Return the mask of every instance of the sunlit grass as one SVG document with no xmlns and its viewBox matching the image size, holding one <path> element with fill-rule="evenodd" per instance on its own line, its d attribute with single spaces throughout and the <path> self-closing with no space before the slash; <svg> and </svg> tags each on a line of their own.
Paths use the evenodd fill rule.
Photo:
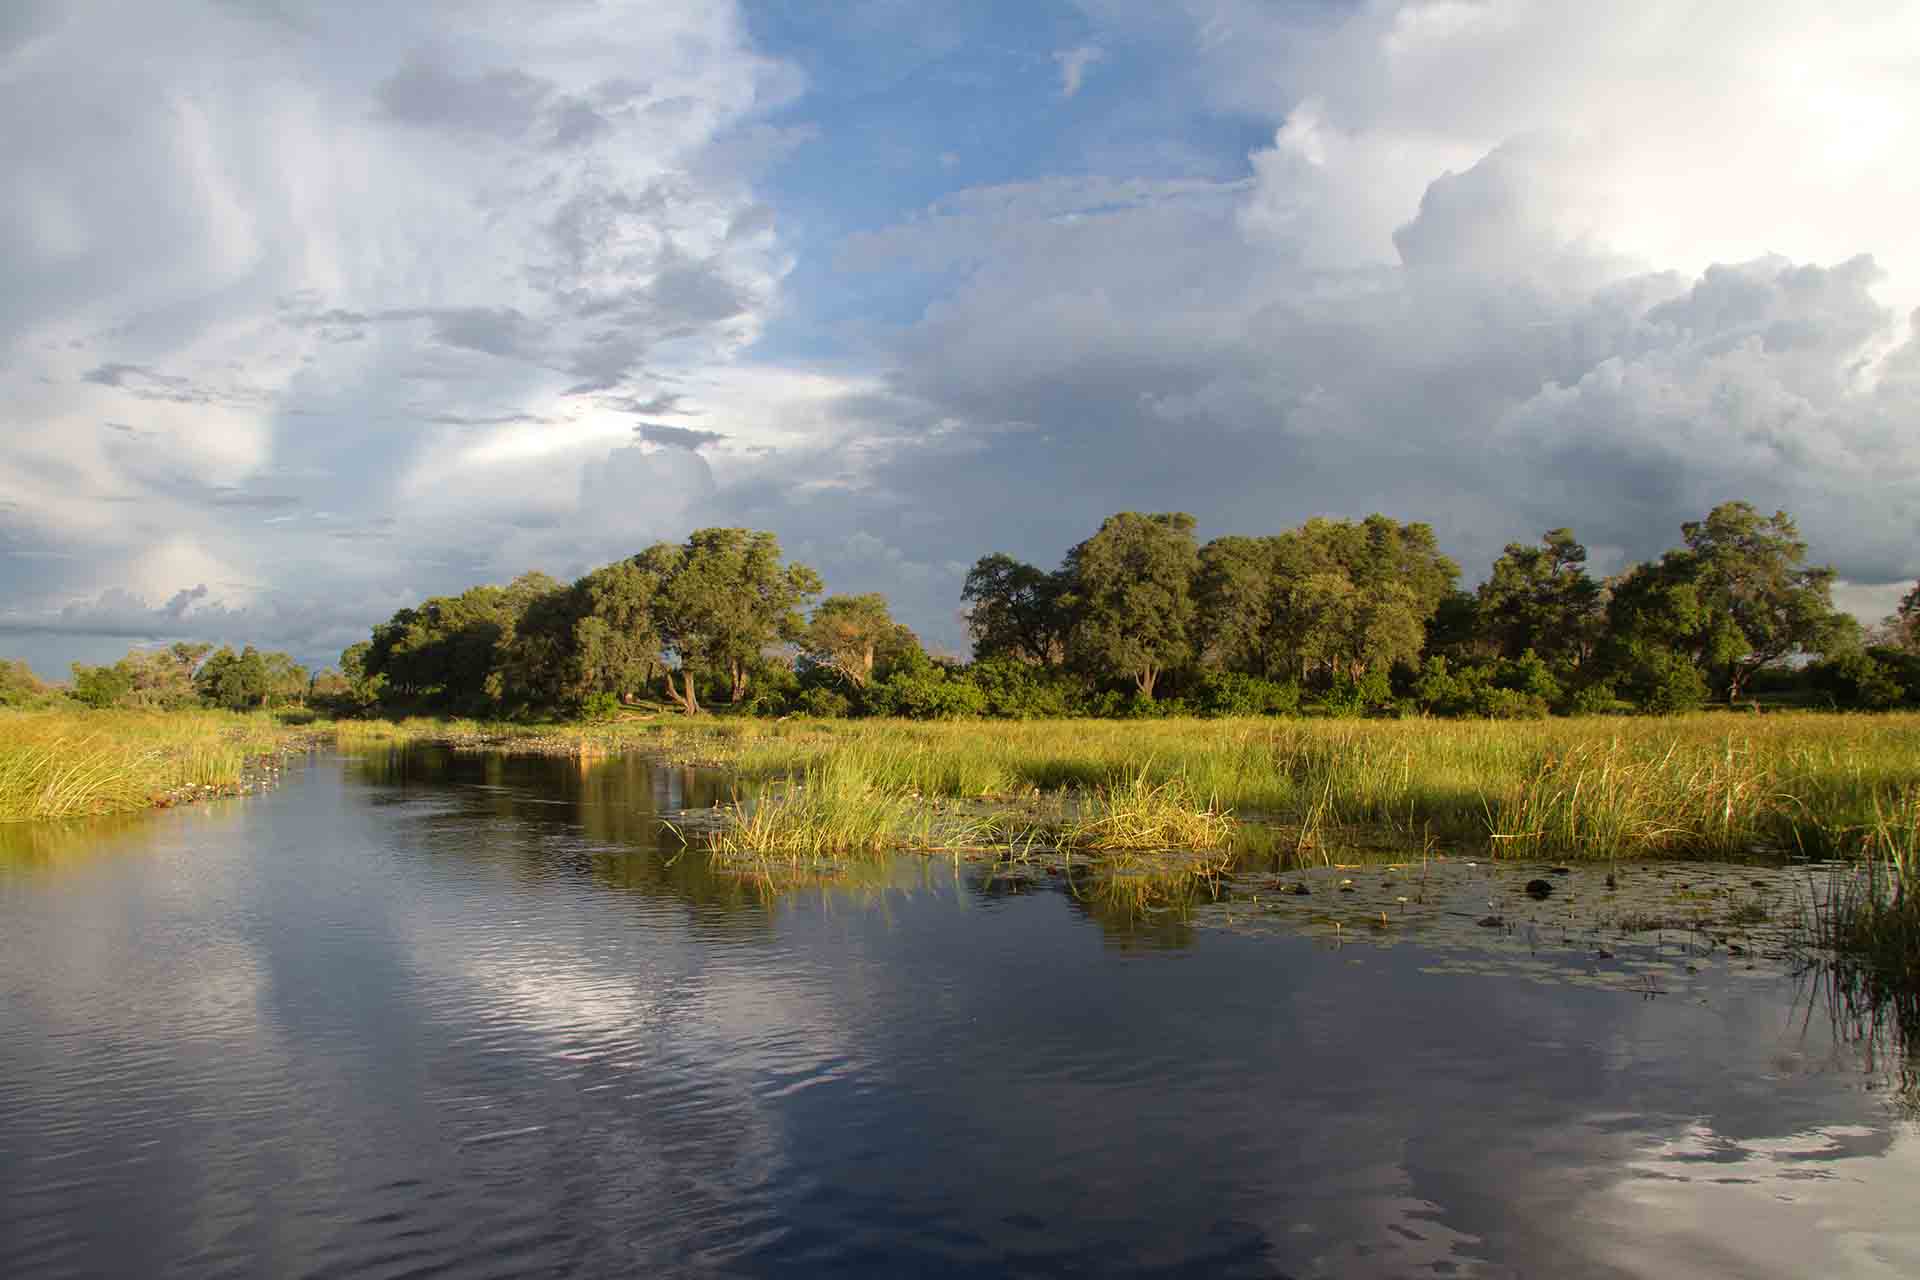
<svg viewBox="0 0 1920 1280">
<path fill-rule="evenodd" d="M 1086 798 L 1081 814 L 1064 825 L 1059 842 L 1064 847 L 1103 853 L 1173 849 L 1209 851 L 1227 848 L 1236 828 L 1232 816 L 1198 800 L 1186 778 L 1176 777 L 1155 784 L 1144 767 L 1140 772 L 1111 786 L 1096 787 Z"/>
<path fill-rule="evenodd" d="M 48 711 L 0 712 L 0 822 L 128 812 L 151 807 L 196 790 L 229 790 L 240 785 L 248 758 L 270 752 L 296 732 L 265 714 L 245 715 L 216 711 L 156 712 Z"/>
<path fill-rule="evenodd" d="M 1349 831 L 1397 833 L 1405 841 L 1477 846 L 1512 857 L 1746 856 L 1758 853 L 1854 854 L 1880 808 L 1920 781 L 1920 715 L 1702 714 L 1667 718 L 1589 718 L 1540 721 L 1353 721 L 1293 718 L 948 722 L 704 719 L 667 718 L 593 725 L 500 725 L 419 721 L 391 727 L 365 722 L 342 724 L 343 742 L 365 734 L 462 739 L 513 749 L 609 752 L 632 750 L 732 768 L 751 778 L 796 777 L 829 760 L 849 762 L 877 789 L 929 798 L 1006 800 L 1064 793 L 1086 795 L 1137 778 L 1147 789 L 1175 783 L 1200 801 L 1191 807 L 1292 828 L 1303 848 L 1318 848 Z"/>
</svg>

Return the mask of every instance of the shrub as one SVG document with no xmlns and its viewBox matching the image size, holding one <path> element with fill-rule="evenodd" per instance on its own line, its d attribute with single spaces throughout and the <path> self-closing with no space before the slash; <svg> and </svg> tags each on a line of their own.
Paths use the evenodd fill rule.
<svg viewBox="0 0 1920 1280">
<path fill-rule="evenodd" d="M 1850 709 L 1884 709 L 1894 707 L 1908 700 L 1909 690 L 1899 679 L 1894 665 L 1881 660 L 1877 654 L 1869 652 L 1848 652 L 1817 664 L 1808 670 L 1808 680 L 1812 687 L 1835 707 Z"/>
<path fill-rule="evenodd" d="M 1219 716 L 1291 715 L 1299 709 L 1300 687 L 1292 682 L 1281 683 L 1237 672 L 1211 672 L 1200 678 L 1191 700 L 1192 707 L 1202 715 Z"/>
<path fill-rule="evenodd" d="M 821 685 L 817 685 L 803 689 L 795 698 L 792 704 L 795 710 L 805 715 L 826 718 L 844 718 L 852 714 L 853 706 L 849 698 L 837 690 Z"/>
<path fill-rule="evenodd" d="M 986 708 L 986 699 L 980 688 L 948 666 L 919 653 L 901 662 L 887 678 L 870 685 L 867 692 L 867 706 L 873 714 L 920 719 L 939 719 L 982 714 Z"/>
<path fill-rule="evenodd" d="M 581 718 L 589 722 L 607 722 L 616 718 L 620 710 L 620 702 L 616 695 L 605 691 L 588 694 L 582 701 L 580 710 Z"/>
<path fill-rule="evenodd" d="M 1037 666 L 1004 656 L 996 656 L 974 663 L 968 670 L 968 679 L 981 693 L 986 714 L 1014 719 L 1062 718 L 1083 712 L 1085 708 L 1084 689 L 1074 677 L 1056 670 Z"/>
</svg>

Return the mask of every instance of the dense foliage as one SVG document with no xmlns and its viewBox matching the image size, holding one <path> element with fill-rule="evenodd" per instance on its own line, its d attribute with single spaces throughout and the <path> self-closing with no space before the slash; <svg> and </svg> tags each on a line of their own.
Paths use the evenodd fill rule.
<svg viewBox="0 0 1920 1280">
<path fill-rule="evenodd" d="M 1283 714 L 1538 717 L 1554 713 L 1677 712 L 1712 702 L 1876 709 L 1920 702 L 1920 583 L 1890 618 L 1866 633 L 1832 605 L 1833 570 L 1810 564 L 1791 517 L 1732 501 L 1681 527 L 1682 545 L 1607 579 L 1594 578 L 1572 529 L 1508 545 L 1473 592 L 1458 589 L 1459 570 L 1424 523 L 1314 518 L 1281 533 L 1198 541 L 1190 514 L 1117 512 L 1048 571 L 996 552 L 975 562 L 961 591 L 973 649 L 970 662 L 928 653 L 878 594 L 826 596 L 816 571 L 785 560 L 773 533 L 706 528 L 562 583 L 538 572 L 401 609 L 312 680 L 285 655 L 185 645 L 134 653 L 110 667 L 76 667 L 68 696 L 96 707 L 273 706 L 305 699 L 329 711 L 606 718 L 663 701 L 692 716 L 716 706 L 760 714 L 1042 717 Z M 61 696 L 12 665 L 0 671 L 0 700 L 17 703 Z"/>
</svg>

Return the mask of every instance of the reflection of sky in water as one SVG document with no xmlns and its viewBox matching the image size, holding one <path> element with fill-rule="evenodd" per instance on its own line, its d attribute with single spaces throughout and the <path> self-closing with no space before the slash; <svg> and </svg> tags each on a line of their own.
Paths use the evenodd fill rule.
<svg viewBox="0 0 1920 1280">
<path fill-rule="evenodd" d="M 1334 948 L 1297 932 L 1163 931 L 1153 947 L 1060 892 L 993 894 L 951 863 L 902 860 L 848 888 L 774 896 L 659 850 L 658 812 L 715 798 L 713 778 L 618 760 L 591 765 L 448 758 L 314 766 L 303 783 L 222 809 L 167 815 L 86 857 L 65 855 L 0 875 L 0 1272 L 130 1273 L 155 1268 L 383 1275 L 406 1268 L 631 1270 L 722 1266 L 734 1272 L 1029 1272 L 1394 1275 L 1439 1268 L 1484 1275 L 1915 1274 L 1913 1141 L 1857 1046 L 1844 1042 L 1777 972 L 1710 965 L 1667 998 L 1582 981 L 1571 961 L 1400 946 Z"/>
</svg>

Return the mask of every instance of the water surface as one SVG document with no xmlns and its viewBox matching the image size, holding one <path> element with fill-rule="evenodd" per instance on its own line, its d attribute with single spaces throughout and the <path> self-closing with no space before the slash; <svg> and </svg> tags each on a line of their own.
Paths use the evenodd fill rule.
<svg viewBox="0 0 1920 1280">
<path fill-rule="evenodd" d="M 555 1274 L 1186 1275 L 1787 1276 L 1920 1274 L 1920 1144 L 1897 1087 L 1904 1066 L 1889 1036 L 1843 1021 L 1780 965 L 1702 955 L 1695 974 L 1653 996 L 1597 980 L 1590 959 L 1547 948 L 1519 968 L 1429 939 L 1340 947 L 1310 929 L 1219 927 L 1206 915 L 1124 916 L 1072 895 L 1063 878 L 1027 885 L 946 860 L 904 859 L 784 894 L 714 870 L 660 835 L 657 815 L 716 801 L 722 779 L 630 759 L 593 763 L 423 753 L 312 759 L 276 792 L 109 826 L 0 830 L 0 1275 L 374 1276 Z"/>
</svg>

